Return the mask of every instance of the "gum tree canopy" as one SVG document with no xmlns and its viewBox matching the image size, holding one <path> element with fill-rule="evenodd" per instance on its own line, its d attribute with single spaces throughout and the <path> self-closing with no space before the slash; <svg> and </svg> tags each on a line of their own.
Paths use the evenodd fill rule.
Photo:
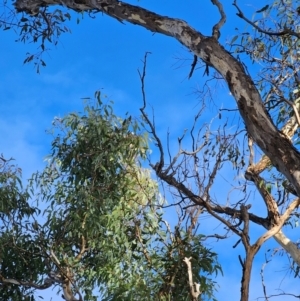
<svg viewBox="0 0 300 301">
<path fill-rule="evenodd" d="M 26 188 L 21 187 L 20 170 L 14 166 L 10 160 L 0 157 L 0 280 L 1 300 L 22 301 L 42 300 L 38 296 L 40 290 L 57 287 L 66 301 L 98 300 L 101 295 L 101 300 L 170 300 L 176 296 L 176 300 L 185 300 L 190 293 L 195 296 L 204 295 L 212 299 L 215 284 L 210 275 L 220 272 L 220 267 L 216 259 L 216 254 L 202 245 L 202 235 L 186 229 L 179 219 L 174 232 L 163 216 L 162 206 L 165 202 L 158 193 L 157 184 L 150 176 L 150 171 L 141 167 L 139 161 L 147 154 L 147 137 L 141 134 L 137 123 L 128 118 L 120 119 L 113 114 L 111 105 L 103 105 L 97 92 L 97 101 L 92 105 L 86 105 L 84 114 L 72 113 L 63 118 L 56 118 L 54 122 L 52 152 L 47 158 L 48 163 L 44 171 L 34 174 Z M 199 286 L 197 291 L 191 290 L 186 284 L 189 275 Z"/>
<path fill-rule="evenodd" d="M 195 133 L 195 126 L 191 132 L 192 150 L 186 151 L 181 148 L 183 137 L 179 139 L 179 152 L 173 157 L 164 155 L 164 148 L 153 124 L 145 112 L 145 106 L 141 111 L 160 152 L 159 162 L 153 162 L 152 166 L 161 181 L 171 186 L 184 203 L 190 202 L 191 207 L 183 206 L 195 222 L 201 214 L 208 214 L 224 224 L 227 230 L 236 234 L 245 248 L 245 259 L 240 258 L 243 273 L 241 288 L 241 300 L 248 301 L 250 276 L 254 257 L 264 242 L 273 236 L 293 260 L 297 276 L 300 264 L 300 253 L 297 243 L 290 240 L 283 232 L 283 226 L 292 223 L 292 217 L 299 217 L 297 212 L 300 201 L 300 162 L 298 130 L 300 124 L 299 111 L 299 89 L 300 5 L 299 1 L 283 0 L 268 1 L 267 5 L 256 10 L 254 20 L 241 10 L 238 1 L 224 5 L 218 0 L 211 0 L 220 16 L 220 21 L 212 27 L 212 35 L 206 36 L 182 20 L 160 15 L 135 5 L 115 0 L 60 1 L 50 0 L 17 0 L 14 5 L 17 14 L 23 15 L 17 25 L 21 28 L 21 37 L 25 39 L 31 35 L 35 41 L 41 40 L 42 50 L 47 39 L 55 40 L 55 35 L 60 33 L 60 25 L 69 15 L 50 8 L 54 5 L 64 6 L 74 11 L 101 12 L 121 22 L 128 22 L 176 39 L 194 54 L 191 76 L 196 64 L 204 64 L 206 76 L 212 68 L 223 78 L 236 102 L 238 110 L 244 122 L 244 131 L 234 133 L 221 129 L 216 135 L 203 125 L 201 134 Z M 241 191 L 245 196 L 239 201 L 226 203 L 215 199 L 210 192 L 219 171 L 227 162 L 231 162 L 238 172 L 244 175 Z M 223 26 L 226 21 L 226 5 L 233 5 L 237 14 L 248 26 L 250 32 L 242 32 L 233 38 L 227 50 L 219 41 Z M 259 193 L 267 212 L 266 218 L 256 213 L 250 203 L 249 191 L 251 183 Z M 253 222 L 266 230 L 257 240 L 251 242 L 249 230 Z M 246 67 L 249 62 L 261 64 L 259 72 L 251 76 Z M 10 24 L 8 20 L 2 20 L 2 26 L 7 29 Z M 141 74 L 141 81 L 144 88 L 145 70 Z M 243 151 L 239 150 L 238 144 L 243 143 Z M 195 118 L 195 123 L 199 121 L 199 113 Z M 256 158 L 261 151 L 261 159 Z"/>
</svg>

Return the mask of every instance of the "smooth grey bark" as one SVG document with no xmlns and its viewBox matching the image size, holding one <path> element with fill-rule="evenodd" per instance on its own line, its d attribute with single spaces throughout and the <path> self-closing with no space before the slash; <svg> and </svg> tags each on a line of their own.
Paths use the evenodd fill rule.
<svg viewBox="0 0 300 301">
<path fill-rule="evenodd" d="M 300 266 L 300 251 L 296 244 L 291 241 L 288 237 L 287 238 L 281 229 L 279 232 L 274 235 L 274 239 L 278 242 L 293 259 L 295 263 L 297 263 L 298 266 Z"/>
</svg>

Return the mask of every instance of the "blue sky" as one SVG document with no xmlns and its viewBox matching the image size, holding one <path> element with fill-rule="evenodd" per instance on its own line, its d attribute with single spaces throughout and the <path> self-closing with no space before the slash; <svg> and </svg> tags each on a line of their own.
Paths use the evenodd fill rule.
<svg viewBox="0 0 300 301">
<path fill-rule="evenodd" d="M 142 28 L 128 24 L 124 25 L 106 16 L 98 14 L 94 20 L 85 15 L 78 26 L 75 17 L 67 24 L 73 33 L 61 35 L 59 44 L 43 56 L 48 67 L 42 69 L 40 74 L 36 73 L 33 64 L 22 65 L 28 51 L 34 51 L 37 45 L 16 43 L 17 35 L 11 30 L 1 32 L 0 63 L 0 150 L 6 157 L 13 157 L 21 168 L 25 179 L 29 178 L 33 172 L 43 167 L 43 159 L 50 151 L 51 137 L 44 132 L 51 127 L 51 122 L 55 116 L 62 116 L 73 111 L 82 111 L 83 105 L 81 98 L 93 95 L 96 90 L 102 89 L 103 93 L 115 103 L 115 112 L 121 116 L 128 112 L 134 116 L 138 116 L 142 101 L 139 76 L 136 69 L 142 68 L 142 60 L 146 51 L 153 53 L 148 58 L 146 83 L 147 101 L 154 109 L 157 128 L 161 137 L 165 137 L 169 128 L 175 147 L 177 138 L 185 128 L 190 128 L 193 121 L 195 111 L 200 105 L 195 92 L 203 83 L 203 69 L 195 73 L 191 79 L 186 79 L 189 73 L 192 56 L 183 46 L 171 38 L 152 33 Z M 203 34 L 210 35 L 212 27 L 219 18 L 217 11 L 210 1 L 170 0 L 157 1 L 151 0 L 129 1 L 167 16 L 184 19 Z M 224 271 L 224 277 L 218 277 L 220 288 L 216 296 L 222 301 L 239 300 L 241 269 L 237 258 L 238 254 L 244 255 L 242 247 L 232 248 L 237 239 L 233 238 L 211 245 L 219 254 Z M 286 289 L 295 286 L 291 278 L 284 278 L 285 256 L 277 256 L 266 270 L 270 291 L 279 287 Z M 263 247 L 256 259 L 252 275 L 250 301 L 262 295 L 260 269 L 264 259 L 264 252 L 270 247 L 276 247 L 276 243 L 271 239 L 267 246 Z M 229 41 L 235 34 L 235 26 L 242 30 L 245 26 L 236 16 L 231 1 L 223 0 L 228 20 L 222 32 L 221 42 Z M 207 122 L 217 113 L 216 106 L 235 108 L 235 103 L 224 85 L 216 95 L 213 104 L 208 104 L 208 112 L 203 121 Z M 240 6 L 252 16 L 252 6 L 258 9 L 262 7 L 261 1 L 243 0 Z M 204 231 L 222 226 L 210 219 L 202 221 L 201 226 Z M 230 170 L 224 170 L 223 178 L 231 177 Z M 280 297 L 275 300 L 293 300 L 288 297 Z M 291 289 L 294 293 L 299 294 L 299 289 Z M 188 61 L 178 60 L 178 58 L 190 59 Z M 262 232 L 254 227 L 254 231 Z"/>
</svg>

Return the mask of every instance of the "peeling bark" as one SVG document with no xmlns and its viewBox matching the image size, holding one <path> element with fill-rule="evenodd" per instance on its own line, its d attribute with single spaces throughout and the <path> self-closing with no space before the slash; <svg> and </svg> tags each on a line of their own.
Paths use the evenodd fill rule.
<svg viewBox="0 0 300 301">
<path fill-rule="evenodd" d="M 139 25 L 152 31 L 173 37 L 183 44 L 197 56 L 210 66 L 216 69 L 223 77 L 226 81 L 230 90 L 236 101 L 241 115 L 245 123 L 248 132 L 255 142 L 271 160 L 272 164 L 290 181 L 300 196 L 300 154 L 293 146 L 287 137 L 276 128 L 264 106 L 260 95 L 253 81 L 247 74 L 242 64 L 223 48 L 215 38 L 205 36 L 190 26 L 184 21 L 159 15 L 140 7 L 113 0 L 97 0 L 78 1 L 74 2 L 69 0 L 64 1 L 52 0 L 17 0 L 15 3 L 16 11 L 35 12 L 42 7 L 52 5 L 64 5 L 73 10 L 97 10 L 121 21 L 126 21 L 133 24 Z"/>
</svg>

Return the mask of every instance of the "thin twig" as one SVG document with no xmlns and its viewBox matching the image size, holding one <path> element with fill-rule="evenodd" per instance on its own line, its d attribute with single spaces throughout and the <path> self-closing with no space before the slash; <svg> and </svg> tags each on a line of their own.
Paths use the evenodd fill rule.
<svg viewBox="0 0 300 301">
<path fill-rule="evenodd" d="M 244 20 L 249 24 L 253 26 L 258 32 L 266 34 L 270 36 L 282 36 L 288 34 L 297 38 L 300 39 L 300 34 L 295 32 L 288 28 L 286 28 L 283 30 L 279 32 L 272 32 L 264 30 L 257 25 L 246 17 L 241 10 L 237 4 L 237 1 L 235 0 L 233 4 L 237 9 L 238 11 L 237 16 Z"/>
<path fill-rule="evenodd" d="M 159 149 L 160 153 L 160 159 L 158 163 L 153 167 L 157 173 L 160 173 L 164 165 L 164 154 L 163 147 L 161 141 L 157 135 L 156 132 L 154 124 L 149 119 L 146 113 L 145 112 L 146 104 L 145 83 L 146 70 L 147 58 L 148 54 L 151 54 L 151 52 L 146 52 L 144 58 L 143 65 L 143 69 L 142 73 L 138 70 L 142 86 L 141 89 L 142 89 L 143 105 L 140 109 L 141 112 L 143 117 L 145 118 L 146 122 L 149 126 Z"/>
</svg>

